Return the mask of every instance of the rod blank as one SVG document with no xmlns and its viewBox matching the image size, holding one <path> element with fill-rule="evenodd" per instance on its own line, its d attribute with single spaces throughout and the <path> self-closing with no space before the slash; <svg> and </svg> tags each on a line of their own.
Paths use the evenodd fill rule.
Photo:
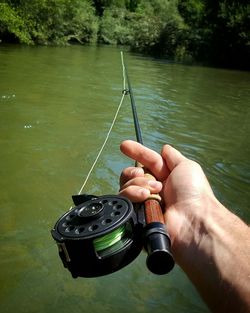
<svg viewBox="0 0 250 313">
<path fill-rule="evenodd" d="M 160 205 L 160 195 L 151 195 L 144 203 L 144 211 L 146 222 L 146 226 L 144 230 L 144 246 L 148 253 L 147 262 L 147 266 L 150 271 L 156 274 L 160 275 L 165 274 L 172 270 L 174 266 L 174 260 L 171 251 L 171 241 L 169 235 L 167 233 L 161 206 Z M 126 76 L 128 84 L 128 88 L 130 97 L 134 123 L 135 130 L 137 142 L 143 144 L 142 136 L 137 113 L 133 92 L 126 67 L 123 61 Z M 144 168 L 145 176 L 150 175 L 152 179 L 156 179 L 141 165 L 137 161 L 135 165 Z"/>
</svg>

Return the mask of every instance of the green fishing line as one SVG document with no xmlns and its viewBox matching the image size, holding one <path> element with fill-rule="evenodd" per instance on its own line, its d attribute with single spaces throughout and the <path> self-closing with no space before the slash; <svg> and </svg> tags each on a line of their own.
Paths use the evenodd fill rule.
<svg viewBox="0 0 250 313">
<path fill-rule="evenodd" d="M 105 235 L 96 239 L 93 241 L 94 245 L 96 251 L 100 251 L 108 248 L 112 246 L 116 243 L 119 242 L 126 232 L 125 225 L 123 225 L 121 226 L 112 232 Z"/>
</svg>

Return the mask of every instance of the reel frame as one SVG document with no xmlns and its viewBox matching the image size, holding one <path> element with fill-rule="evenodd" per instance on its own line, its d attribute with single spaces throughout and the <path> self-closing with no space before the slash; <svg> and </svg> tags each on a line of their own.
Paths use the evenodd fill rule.
<svg viewBox="0 0 250 313">
<path fill-rule="evenodd" d="M 145 224 L 145 220 L 143 212 L 140 208 L 135 211 L 133 205 L 130 200 L 124 197 L 111 195 L 98 196 L 88 195 L 76 195 L 72 197 L 76 206 L 59 218 L 51 232 L 52 236 L 58 245 L 59 254 L 64 266 L 70 271 L 73 278 L 80 277 L 98 277 L 112 273 L 124 267 L 133 261 L 140 253 L 143 247 L 143 227 Z M 121 228 L 121 237 L 113 243 L 109 241 L 107 247 L 105 241 L 103 243 L 104 247 L 100 251 L 95 242 L 96 239 L 101 240 L 108 234 L 117 231 Z"/>
</svg>

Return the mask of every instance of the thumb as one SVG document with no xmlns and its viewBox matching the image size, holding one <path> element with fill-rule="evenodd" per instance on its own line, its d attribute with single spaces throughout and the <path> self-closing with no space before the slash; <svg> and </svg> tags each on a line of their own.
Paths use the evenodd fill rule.
<svg viewBox="0 0 250 313">
<path fill-rule="evenodd" d="M 170 172 L 178 165 L 182 162 L 188 159 L 177 150 L 171 146 L 169 145 L 164 145 L 162 149 L 161 154 L 162 157 L 165 161 Z"/>
</svg>

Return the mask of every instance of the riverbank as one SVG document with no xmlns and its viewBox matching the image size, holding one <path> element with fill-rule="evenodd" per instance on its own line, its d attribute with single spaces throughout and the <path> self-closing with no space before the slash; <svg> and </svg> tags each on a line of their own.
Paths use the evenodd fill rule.
<svg viewBox="0 0 250 313">
<path fill-rule="evenodd" d="M 138 0 L 122 1 L 98 1 L 78 0 L 68 1 L 64 0 L 24 1 L 3 0 L 0 4 L 0 40 L 4 43 L 18 43 L 30 45 L 57 45 L 97 43 L 112 45 L 127 45 L 133 51 L 159 58 L 164 58 L 170 60 L 187 60 L 208 64 L 212 66 L 250 70 L 249 56 L 250 52 L 250 35 L 248 30 L 250 11 L 250 3 L 234 1 L 227 3 L 221 0 L 216 2 L 212 1 L 192 0 L 178 1 L 174 0 L 142 1 Z"/>
</svg>

